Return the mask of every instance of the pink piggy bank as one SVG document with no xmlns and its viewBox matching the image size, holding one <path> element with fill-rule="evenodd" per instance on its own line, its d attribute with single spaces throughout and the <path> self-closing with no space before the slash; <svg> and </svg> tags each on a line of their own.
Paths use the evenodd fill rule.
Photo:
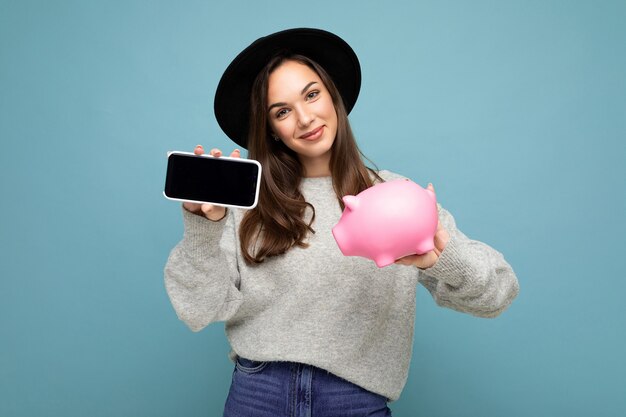
<svg viewBox="0 0 626 417">
<path fill-rule="evenodd" d="M 396 259 L 413 254 L 423 254 L 434 249 L 434 238 L 438 223 L 438 211 L 434 193 L 407 179 L 401 179 L 378 184 L 363 191 L 356 196 L 344 196 L 345 209 L 339 221 L 332 229 L 333 235 L 342 253 L 347 256 L 360 256 L 374 260 L 377 266 L 381 268 L 394 263 Z"/>
</svg>

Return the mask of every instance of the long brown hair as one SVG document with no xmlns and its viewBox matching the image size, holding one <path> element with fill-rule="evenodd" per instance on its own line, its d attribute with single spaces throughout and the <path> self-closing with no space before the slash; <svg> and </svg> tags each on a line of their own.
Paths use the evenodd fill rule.
<svg viewBox="0 0 626 417">
<path fill-rule="evenodd" d="M 258 205 L 245 214 L 240 226 L 241 249 L 247 264 L 257 264 L 263 262 L 265 258 L 282 254 L 294 246 L 307 247 L 305 240 L 308 233 L 316 233 L 312 227 L 315 217 L 315 208 L 305 200 L 299 189 L 304 170 L 297 154 L 281 142 L 272 139 L 268 120 L 267 101 L 268 81 L 271 73 L 286 61 L 295 61 L 306 65 L 318 74 L 331 96 L 337 116 L 337 134 L 331 149 L 330 168 L 334 190 L 340 206 L 344 208 L 342 197 L 346 195 L 354 195 L 373 185 L 372 176 L 378 180 L 382 181 L 375 171 L 365 166 L 361 157 L 364 157 L 357 145 L 349 124 L 347 113 L 340 95 L 331 78 L 321 66 L 304 56 L 283 54 L 272 59 L 258 75 L 254 83 L 251 96 L 250 127 L 248 139 L 249 157 L 258 161 L 263 166 Z M 307 206 L 312 210 L 312 216 L 308 223 L 303 219 Z"/>
</svg>

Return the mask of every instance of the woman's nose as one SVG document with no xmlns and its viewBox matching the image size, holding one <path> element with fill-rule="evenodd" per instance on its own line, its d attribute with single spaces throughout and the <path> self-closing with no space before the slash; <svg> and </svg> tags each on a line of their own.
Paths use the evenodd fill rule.
<svg viewBox="0 0 626 417">
<path fill-rule="evenodd" d="M 314 119 L 314 115 L 302 108 L 297 110 L 297 120 L 300 127 L 306 127 L 310 125 Z"/>
</svg>

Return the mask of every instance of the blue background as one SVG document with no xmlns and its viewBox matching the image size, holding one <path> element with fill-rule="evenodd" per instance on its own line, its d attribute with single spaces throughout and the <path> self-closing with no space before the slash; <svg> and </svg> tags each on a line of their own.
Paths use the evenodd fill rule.
<svg viewBox="0 0 626 417">
<path fill-rule="evenodd" d="M 345 38 L 360 56 L 363 72 L 362 93 L 350 118 L 361 148 L 380 167 L 406 174 L 422 185 L 433 182 L 440 202 L 455 215 L 458 226 L 470 237 L 486 242 L 504 253 L 518 275 L 522 292 L 509 310 L 495 320 L 479 319 L 437 307 L 425 289 L 418 291 L 414 354 L 404 395 L 391 406 L 395 416 L 626 416 L 626 333 L 625 272 L 626 6 L 625 1 L 330 1 L 304 2 L 254 1 L 0 1 L 0 246 L 0 416 L 219 416 L 227 393 L 232 369 L 222 323 L 193 334 L 177 319 L 164 290 L 162 270 L 170 250 L 183 235 L 179 204 L 162 198 L 166 150 L 191 150 L 198 142 L 230 152 L 233 145 L 218 128 L 211 108 L 219 75 L 237 53 L 256 38 L 283 28 L 302 26 L 326 28 Z"/>
</svg>

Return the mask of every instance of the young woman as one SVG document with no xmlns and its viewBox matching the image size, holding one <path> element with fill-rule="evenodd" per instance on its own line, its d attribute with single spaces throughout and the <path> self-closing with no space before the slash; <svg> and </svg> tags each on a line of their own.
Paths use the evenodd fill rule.
<svg viewBox="0 0 626 417">
<path fill-rule="evenodd" d="M 407 379 L 412 347 L 416 289 L 418 282 L 425 286 L 439 305 L 486 318 L 499 315 L 519 292 L 516 275 L 500 253 L 483 243 L 470 239 L 457 229 L 452 215 L 439 205 L 439 223 L 433 252 L 397 259 L 396 264 L 380 269 L 370 260 L 342 255 L 330 232 L 342 214 L 342 195 L 356 194 L 380 181 L 402 178 L 397 174 L 369 169 L 364 164 L 350 128 L 347 115 L 355 103 L 360 87 L 360 68 L 355 53 L 342 39 L 328 32 L 312 29 L 290 29 L 259 39 L 239 54 L 226 70 L 216 92 L 215 111 L 218 122 L 227 135 L 263 165 L 259 205 L 250 211 L 227 209 L 211 205 L 183 204 L 184 238 L 172 251 L 165 269 L 166 290 L 179 317 L 195 332 L 215 321 L 225 321 L 235 368 L 224 416 L 390 416 L 387 402 L 398 399 Z M 211 155 L 221 157 L 221 151 L 213 148 Z M 201 154 L 205 150 L 199 145 L 194 152 Z M 240 156 L 236 149 L 230 156 Z"/>
</svg>

